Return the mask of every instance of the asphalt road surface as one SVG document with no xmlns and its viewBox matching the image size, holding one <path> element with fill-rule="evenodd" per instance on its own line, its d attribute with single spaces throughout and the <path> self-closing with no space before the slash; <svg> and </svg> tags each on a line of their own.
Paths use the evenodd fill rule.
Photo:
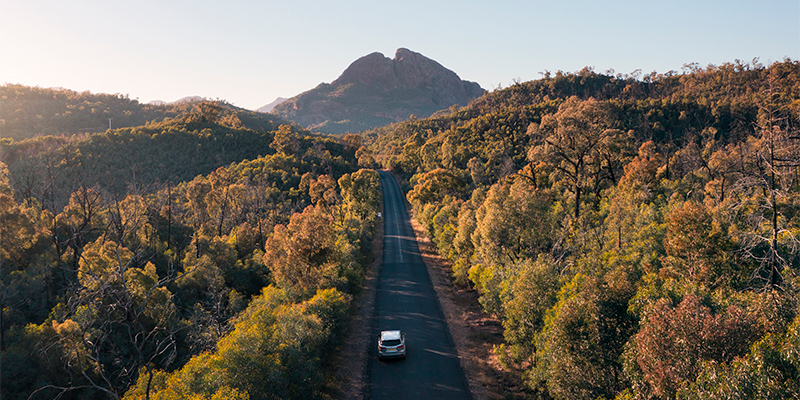
<svg viewBox="0 0 800 400">
<path fill-rule="evenodd" d="M 372 329 L 373 343 L 370 347 L 369 374 L 369 399 L 470 399 L 470 395 L 433 287 L 425 265 L 422 261 L 405 206 L 404 198 L 396 181 L 390 174 L 380 171 L 380 178 L 384 199 L 384 259 L 379 274 L 376 297 L 374 325 Z M 377 355 L 377 336 L 380 331 L 398 329 L 406 332 L 407 359 L 379 361 Z"/>
</svg>

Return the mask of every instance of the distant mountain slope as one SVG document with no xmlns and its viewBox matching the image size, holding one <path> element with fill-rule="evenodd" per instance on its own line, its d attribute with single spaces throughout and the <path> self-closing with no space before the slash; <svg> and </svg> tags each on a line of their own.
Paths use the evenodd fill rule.
<svg viewBox="0 0 800 400">
<path fill-rule="evenodd" d="M 404 120 L 410 116 L 425 117 L 456 104 L 464 106 L 472 99 L 482 96 L 484 91 L 477 83 L 461 80 L 456 73 L 447 69 L 435 61 L 405 48 L 399 48 L 392 60 L 377 52 L 362 57 L 352 63 L 339 78 L 329 84 L 324 83 L 313 89 L 285 101 L 274 108 L 272 113 L 294 121 L 313 130 L 328 133 L 356 132 Z"/>
<path fill-rule="evenodd" d="M 185 96 L 175 101 L 171 102 L 160 100 L 152 100 L 146 104 L 153 105 L 170 105 L 182 103 L 189 103 L 200 102 L 206 100 L 202 97 L 198 96 Z"/>
<path fill-rule="evenodd" d="M 276 106 L 287 100 L 287 99 L 282 97 L 278 97 L 272 102 L 257 109 L 256 111 L 260 112 L 267 113 L 271 112 Z"/>
<path fill-rule="evenodd" d="M 202 97 L 198 96 L 186 96 L 184 97 L 179 99 L 174 102 L 175 103 L 190 103 L 203 101 L 206 100 Z"/>
</svg>

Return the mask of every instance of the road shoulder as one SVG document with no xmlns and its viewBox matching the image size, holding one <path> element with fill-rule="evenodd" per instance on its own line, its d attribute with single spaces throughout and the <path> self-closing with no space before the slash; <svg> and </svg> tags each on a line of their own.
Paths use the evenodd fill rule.
<svg viewBox="0 0 800 400">
<path fill-rule="evenodd" d="M 347 327 L 342 335 L 342 343 L 334 352 L 332 363 L 336 369 L 332 383 L 333 387 L 329 391 L 333 399 L 361 400 L 369 397 L 368 365 L 369 349 L 372 337 L 371 332 L 375 311 L 376 288 L 378 279 L 378 274 L 383 258 L 384 229 L 383 218 L 377 218 L 375 232 L 372 244 L 373 261 L 365 268 L 364 279 L 359 292 L 354 298 L 351 304 L 351 317 Z M 382 215 L 386 215 L 382 199 L 380 207 Z"/>
<path fill-rule="evenodd" d="M 496 318 L 485 313 L 479 305 L 477 293 L 473 290 L 458 288 L 453 285 L 451 276 L 452 264 L 437 253 L 435 247 L 414 215 L 413 210 L 409 209 L 410 218 L 420 252 L 429 274 L 435 290 L 460 362 L 474 400 L 485 400 L 526 398 L 528 390 L 518 378 L 519 374 L 501 368 L 497 355 L 493 352 L 493 346 L 503 344 L 503 330 L 501 322 Z"/>
</svg>

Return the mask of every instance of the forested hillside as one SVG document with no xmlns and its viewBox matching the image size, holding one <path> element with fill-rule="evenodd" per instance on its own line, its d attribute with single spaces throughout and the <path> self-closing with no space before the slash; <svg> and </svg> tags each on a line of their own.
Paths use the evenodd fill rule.
<svg viewBox="0 0 800 400">
<path fill-rule="evenodd" d="M 78 137 L 48 137 L 3 143 L 0 173 L 0 345 L 3 372 L 0 381 L 3 399 L 79 399 L 320 398 L 331 379 L 326 359 L 339 338 L 353 293 L 358 289 L 370 248 L 380 196 L 377 172 L 356 167 L 360 141 L 353 135 L 342 140 L 317 136 L 288 125 L 256 125 L 244 115 L 208 101 L 166 121 Z"/>
<path fill-rule="evenodd" d="M 69 136 L 80 134 L 105 132 L 109 127 L 110 118 L 112 128 L 138 127 L 153 122 L 160 122 L 168 118 L 174 118 L 189 112 L 201 102 L 195 101 L 174 103 L 161 105 L 143 104 L 125 95 L 97 94 L 61 89 L 32 87 L 13 84 L 0 85 L 0 139 L 12 139 L 17 141 L 40 136 Z M 252 129 L 272 129 L 285 122 L 276 116 L 244 110 L 223 102 L 214 102 L 223 107 L 226 113 L 236 113 L 244 127 Z"/>
<path fill-rule="evenodd" d="M 87 92 L 82 93 L 64 89 L 42 88 L 11 84 L 0 85 L 0 138 L 10 138 L 16 140 L 21 140 L 37 136 L 102 132 L 109 128 L 109 118 L 113 118 L 111 127 L 126 127 L 143 125 L 148 122 L 176 116 L 190 106 L 184 103 L 172 106 L 142 104 L 123 95 L 95 94 Z"/>
<path fill-rule="evenodd" d="M 800 397 L 800 320 L 797 278 L 800 252 L 800 62 L 787 60 L 767 66 L 739 62 L 704 68 L 688 64 L 682 73 L 617 75 L 596 73 L 589 68 L 574 74 L 556 73 L 489 93 L 465 107 L 364 132 L 375 160 L 407 177 L 408 200 L 440 252 L 452 263 L 454 282 L 479 292 L 482 308 L 502 320 L 505 341 L 494 350 L 504 365 L 519 373 L 536 397 L 561 399 L 790 398 Z"/>
<path fill-rule="evenodd" d="M 159 184 L 174 184 L 191 179 L 200 174 L 207 174 L 222 166 L 276 152 L 273 143 L 277 131 L 280 141 L 289 141 L 295 152 L 305 152 L 316 144 L 318 148 L 308 156 L 326 157 L 321 146 L 330 146 L 333 153 L 339 155 L 343 149 L 335 140 L 309 136 L 308 132 L 273 122 L 274 118 L 263 114 L 232 109 L 218 102 L 200 102 L 178 116 L 136 127 L 109 130 L 101 133 L 65 136 L 46 136 L 20 141 L 0 141 L 0 160 L 6 163 L 11 173 L 12 185 L 23 200 L 34 197 L 53 203 L 54 207 L 63 207 L 70 193 L 80 186 L 98 187 L 120 195 L 133 188 L 140 190 Z M 344 160 L 327 154 L 325 168 L 341 170 Z"/>
</svg>

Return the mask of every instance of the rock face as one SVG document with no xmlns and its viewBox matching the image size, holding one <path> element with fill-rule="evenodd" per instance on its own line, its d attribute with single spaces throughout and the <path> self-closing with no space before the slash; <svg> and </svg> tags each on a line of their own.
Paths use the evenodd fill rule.
<svg viewBox="0 0 800 400">
<path fill-rule="evenodd" d="M 355 61 L 334 81 L 329 84 L 322 83 L 316 88 L 285 101 L 274 108 L 272 112 L 316 131 L 331 133 L 356 132 L 404 120 L 413 115 L 422 118 L 453 105 L 466 105 L 470 99 L 480 97 L 485 91 L 476 83 L 462 80 L 453 72 L 421 54 L 402 48 L 398 50 L 392 60 L 377 52 L 362 57 Z"/>
</svg>

